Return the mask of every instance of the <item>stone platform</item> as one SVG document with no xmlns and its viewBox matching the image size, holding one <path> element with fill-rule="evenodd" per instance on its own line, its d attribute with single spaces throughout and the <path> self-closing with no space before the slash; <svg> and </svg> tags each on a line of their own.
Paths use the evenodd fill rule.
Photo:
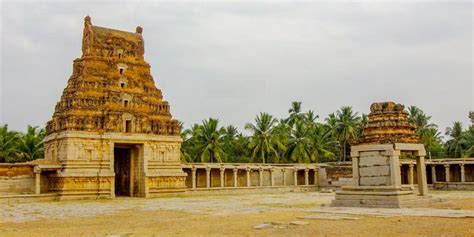
<svg viewBox="0 0 474 237">
<path fill-rule="evenodd" d="M 403 188 L 391 187 L 379 187 L 349 186 L 347 187 L 342 187 L 342 190 L 336 192 L 335 200 L 332 202 L 332 206 L 355 207 L 379 207 L 390 208 L 413 207 L 419 207 L 429 203 L 429 196 L 420 196 L 410 187 Z"/>
</svg>

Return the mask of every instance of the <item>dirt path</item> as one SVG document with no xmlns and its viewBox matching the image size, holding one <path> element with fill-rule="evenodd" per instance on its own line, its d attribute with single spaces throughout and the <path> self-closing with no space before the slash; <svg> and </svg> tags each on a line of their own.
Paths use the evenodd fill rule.
<svg viewBox="0 0 474 237">
<path fill-rule="evenodd" d="M 151 199 L 140 199 L 128 198 L 124 199 L 12 204 L 0 204 L 0 236 L 176 236 L 259 236 L 263 235 L 276 236 L 346 236 L 350 235 L 371 236 L 414 236 L 418 235 L 441 236 L 474 236 L 474 218 L 458 218 L 411 216 L 384 216 L 372 214 L 348 213 L 355 218 L 330 220 L 324 218 L 302 219 L 300 218 L 317 214 L 317 210 L 333 210 L 333 208 L 321 208 L 321 204 L 327 204 L 333 199 L 333 194 L 308 193 L 285 193 L 281 194 L 239 195 L 225 196 L 176 197 Z M 474 196 L 472 192 L 441 192 L 432 195 L 444 198 L 449 202 L 448 207 L 461 210 L 448 209 L 441 204 L 432 211 L 443 211 L 450 213 L 461 211 L 474 214 L 469 205 L 474 203 Z M 273 223 L 263 229 L 253 229 L 261 223 Z M 299 221 L 299 225 L 290 225 L 291 221 Z M 341 214 L 328 213 L 333 217 Z M 464 209 L 465 204 L 468 208 Z"/>
</svg>

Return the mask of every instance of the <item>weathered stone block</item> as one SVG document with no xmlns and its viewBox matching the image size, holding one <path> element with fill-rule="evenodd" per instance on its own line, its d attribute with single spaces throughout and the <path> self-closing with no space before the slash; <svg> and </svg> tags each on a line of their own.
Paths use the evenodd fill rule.
<svg viewBox="0 0 474 237">
<path fill-rule="evenodd" d="M 376 186 L 389 185 L 390 183 L 390 177 L 388 176 L 377 176 L 373 177 L 361 177 L 360 180 L 360 185 L 363 186 Z"/>
<path fill-rule="evenodd" d="M 389 157 L 385 156 L 377 155 L 379 156 L 361 156 L 359 159 L 359 167 L 367 166 L 384 165 L 388 165 L 389 163 Z"/>
<path fill-rule="evenodd" d="M 363 157 L 370 156 L 377 156 L 381 155 L 381 152 L 379 151 L 367 151 L 365 152 L 361 152 L 358 154 L 362 157 L 365 156 Z"/>
<path fill-rule="evenodd" d="M 390 173 L 390 167 L 387 165 L 383 165 L 385 166 L 381 166 L 363 167 L 359 168 L 359 176 L 362 177 L 381 176 L 388 176 Z"/>
</svg>

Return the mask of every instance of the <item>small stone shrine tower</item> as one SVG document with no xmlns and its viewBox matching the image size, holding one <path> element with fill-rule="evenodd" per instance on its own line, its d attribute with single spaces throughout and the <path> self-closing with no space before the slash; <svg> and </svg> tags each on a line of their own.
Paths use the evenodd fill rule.
<svg viewBox="0 0 474 237">
<path fill-rule="evenodd" d="M 147 197 L 166 192 L 184 191 L 186 174 L 182 171 L 180 163 L 180 127 L 177 120 L 172 119 L 168 102 L 163 100 L 161 91 L 157 89 L 150 73 L 150 66 L 144 59 L 144 43 L 141 26 L 133 33 L 91 25 L 91 18 L 87 15 L 84 24 L 82 47 L 82 57 L 74 60 L 73 72 L 56 107 L 51 121 L 47 122 L 45 143 L 45 158 L 59 162 L 63 168 L 48 178 L 49 189 L 58 192 L 60 199 L 95 198 L 112 198 L 116 196 L 132 196 Z"/>
<path fill-rule="evenodd" d="M 336 198 L 331 205 L 336 206 L 382 207 L 401 207 L 417 205 L 423 201 L 423 196 L 427 196 L 427 186 L 426 173 L 424 161 L 425 151 L 423 144 L 420 144 L 418 137 L 414 133 L 415 127 L 408 122 L 408 114 L 404 109 L 403 105 L 392 102 L 385 102 L 381 103 L 372 103 L 368 123 L 364 128 L 362 137 L 358 140 L 354 142 L 351 148 L 351 152 L 353 171 L 353 185 L 342 187 L 342 190 L 336 192 Z M 399 160 L 402 153 L 410 157 L 416 158 L 418 191 L 417 193 L 412 186 L 401 186 L 400 164 Z"/>
</svg>

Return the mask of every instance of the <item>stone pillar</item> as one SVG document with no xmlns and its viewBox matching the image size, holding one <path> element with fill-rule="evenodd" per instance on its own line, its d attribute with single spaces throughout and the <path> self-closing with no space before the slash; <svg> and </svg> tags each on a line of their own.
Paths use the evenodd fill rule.
<svg viewBox="0 0 474 237">
<path fill-rule="evenodd" d="M 284 168 L 282 168 L 282 172 L 283 182 L 283 186 L 286 186 L 286 169 Z"/>
<path fill-rule="evenodd" d="M 414 164 L 410 163 L 409 165 L 408 180 L 408 184 L 410 184 L 413 188 L 414 182 Z"/>
<path fill-rule="evenodd" d="M 319 176 L 320 172 L 320 168 L 316 166 L 315 165 L 314 172 L 314 182 L 315 186 L 319 187 L 320 185 L 320 178 Z"/>
<path fill-rule="evenodd" d="M 196 189 L 196 167 L 193 166 L 191 169 L 192 173 L 191 172 L 192 180 L 192 189 Z"/>
<path fill-rule="evenodd" d="M 294 176 L 294 186 L 297 186 L 298 185 L 297 180 L 297 172 L 298 174 L 297 170 L 298 171 L 296 167 L 295 166 L 293 174 Z"/>
<path fill-rule="evenodd" d="M 401 176 L 400 169 L 399 154 L 393 154 L 389 156 L 390 162 L 390 167 L 391 181 L 391 185 L 397 187 L 397 188 L 401 188 Z M 401 153 L 398 151 L 391 151 L 391 153 Z"/>
<path fill-rule="evenodd" d="M 211 186 L 211 179 L 210 175 L 211 169 L 210 167 L 206 167 L 206 188 L 210 188 Z"/>
<path fill-rule="evenodd" d="M 432 183 L 434 184 L 436 181 L 436 165 L 432 164 L 431 163 L 431 167 Z"/>
<path fill-rule="evenodd" d="M 41 185 L 41 171 L 37 166 L 34 168 L 35 178 L 35 194 L 40 194 L 41 190 L 40 183 Z"/>
<path fill-rule="evenodd" d="M 309 169 L 306 167 L 304 171 L 305 181 L 305 185 L 309 185 Z"/>
<path fill-rule="evenodd" d="M 235 168 L 234 166 L 233 173 L 233 185 L 236 189 L 238 186 L 238 168 Z"/>
<path fill-rule="evenodd" d="M 359 180 L 359 156 L 358 158 L 359 153 L 357 152 L 356 151 L 353 155 L 351 152 L 352 159 L 353 179 L 353 184 L 354 186 L 358 186 L 360 185 Z"/>
<path fill-rule="evenodd" d="M 258 170 L 259 176 L 259 186 L 263 186 L 263 168 L 261 167 L 260 166 Z"/>
<path fill-rule="evenodd" d="M 251 186 L 250 173 L 251 169 L 252 168 L 248 167 L 246 169 L 246 183 L 247 187 L 250 187 Z"/>
<path fill-rule="evenodd" d="M 445 170 L 445 176 L 446 182 L 450 182 L 450 168 L 449 170 L 450 166 L 449 168 L 450 165 L 448 164 L 444 164 Z"/>
<path fill-rule="evenodd" d="M 272 166 L 270 169 L 270 184 L 272 187 L 275 186 L 274 179 L 274 169 Z"/>
<path fill-rule="evenodd" d="M 464 163 L 462 163 L 461 165 L 460 163 L 461 177 L 461 182 L 465 182 L 465 170 Z"/>
<path fill-rule="evenodd" d="M 428 195 L 428 191 L 426 175 L 426 169 L 423 156 L 418 156 L 416 157 L 417 161 L 417 165 L 416 163 L 417 169 L 417 185 L 418 183 L 419 194 L 422 196 L 426 196 Z"/>
<path fill-rule="evenodd" d="M 224 188 L 225 185 L 224 180 L 225 169 L 226 168 L 222 167 L 220 169 L 220 187 L 223 188 Z"/>
</svg>

